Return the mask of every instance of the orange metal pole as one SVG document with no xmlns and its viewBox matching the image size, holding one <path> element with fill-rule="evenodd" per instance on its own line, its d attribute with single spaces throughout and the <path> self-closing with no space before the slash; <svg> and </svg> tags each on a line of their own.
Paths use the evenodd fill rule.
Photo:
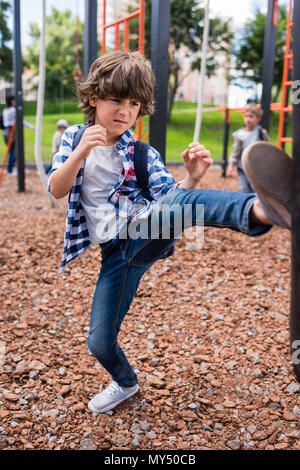
<svg viewBox="0 0 300 470">
<path fill-rule="evenodd" d="M 102 54 L 106 54 L 106 30 L 111 27 L 115 27 L 115 51 L 120 50 L 120 29 L 119 25 L 124 22 L 124 49 L 126 52 L 129 51 L 129 21 L 134 18 L 139 16 L 139 42 L 138 49 L 141 54 L 144 54 L 144 46 L 145 26 L 144 27 L 145 20 L 145 0 L 140 0 L 140 9 L 137 11 L 125 17 L 108 24 L 106 24 L 106 0 L 103 0 L 103 21 L 102 50 Z M 137 138 L 142 141 L 142 118 L 140 118 L 138 122 L 137 129 Z"/>
<path fill-rule="evenodd" d="M 290 44 L 291 22 L 292 4 L 292 0 L 290 0 L 290 6 L 288 15 L 287 26 L 287 30 L 285 48 L 284 70 L 283 71 L 282 95 L 281 102 L 281 108 L 279 122 L 278 145 L 279 148 L 282 148 L 282 138 L 284 130 L 284 115 L 286 106 L 286 102 L 287 90 L 286 84 L 288 80 L 289 60 L 292 59 L 292 54 L 290 54 Z"/>
<path fill-rule="evenodd" d="M 145 25 L 144 27 L 145 19 L 145 0 L 140 0 L 140 6 L 139 27 L 139 52 L 144 55 L 144 33 Z M 139 120 L 138 133 L 138 139 L 142 141 L 142 119 Z"/>
<path fill-rule="evenodd" d="M 124 25 L 124 51 L 127 52 L 129 51 L 129 21 L 127 20 L 125 20 Z"/>
<path fill-rule="evenodd" d="M 115 51 L 119 51 L 120 49 L 120 36 L 119 23 L 115 25 Z"/>
<path fill-rule="evenodd" d="M 140 15 L 140 10 L 138 10 L 131 14 L 106 25 L 105 26 L 106 29 L 112 27 L 125 21 L 126 20 L 130 20 Z"/>
<path fill-rule="evenodd" d="M 8 157 L 11 147 L 13 139 L 15 133 L 16 123 L 12 126 L 8 142 L 6 151 L 3 162 L 2 167 L 0 173 L 0 183 L 1 183 L 5 169 Z"/>
<path fill-rule="evenodd" d="M 139 52 L 142 54 L 144 54 L 144 32 L 145 26 L 144 28 L 145 20 L 145 0 L 140 0 L 140 8 L 139 27 Z"/>
<path fill-rule="evenodd" d="M 137 136 L 138 140 L 142 140 L 142 118 L 140 118 L 138 122 L 137 132 Z"/>
<path fill-rule="evenodd" d="M 106 52 L 106 30 L 105 25 L 106 27 L 106 0 L 103 0 L 103 17 L 102 34 L 102 54 L 105 54 Z"/>
<path fill-rule="evenodd" d="M 274 9 L 273 22 L 273 26 L 277 26 L 278 22 L 278 0 L 274 0 Z"/>
</svg>

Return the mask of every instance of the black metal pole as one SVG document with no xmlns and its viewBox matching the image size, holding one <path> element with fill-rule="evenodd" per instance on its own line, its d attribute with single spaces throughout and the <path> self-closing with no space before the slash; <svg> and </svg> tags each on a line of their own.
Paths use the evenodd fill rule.
<svg viewBox="0 0 300 470">
<path fill-rule="evenodd" d="M 229 133 L 230 125 L 229 114 L 229 110 L 226 106 L 225 114 L 224 131 L 223 150 L 223 162 L 222 177 L 226 178 L 226 173 L 228 158 L 228 151 Z"/>
<path fill-rule="evenodd" d="M 170 18 L 170 0 L 152 0 L 151 36 L 151 58 L 152 68 L 156 77 L 155 97 L 156 109 L 155 113 L 150 118 L 150 145 L 154 147 L 161 155 L 164 163 L 166 159 L 165 155 L 166 145 L 167 119 L 168 87 L 168 52 L 169 40 Z"/>
<path fill-rule="evenodd" d="M 263 88 L 261 104 L 262 108 L 264 112 L 261 123 L 262 127 L 269 131 L 270 117 L 270 109 L 272 94 L 272 90 L 274 74 L 275 50 L 276 44 L 276 40 L 277 24 L 274 24 L 274 12 L 275 0 L 268 0 L 268 11 L 266 21 L 264 44 L 263 69 L 263 73 L 262 80 Z"/>
<path fill-rule="evenodd" d="M 13 31 L 14 46 L 13 51 L 13 65 L 14 73 L 15 91 L 16 113 L 16 137 L 15 141 L 18 173 L 18 192 L 25 192 L 25 167 L 23 123 L 23 103 L 22 80 L 22 65 L 21 42 L 20 15 L 20 0 L 14 0 L 13 7 L 14 26 Z"/>
<path fill-rule="evenodd" d="M 300 100 L 294 100 L 293 117 L 293 208 L 292 235 L 292 271 L 291 294 L 290 336 L 291 344 L 292 362 L 297 379 L 300 381 L 300 183 L 300 135 L 299 131 L 300 121 L 300 103 L 296 102 Z M 300 81 L 300 58 L 299 54 L 300 48 L 300 2 L 295 0 L 294 5 L 293 24 L 294 22 L 293 33 L 294 67 L 294 81 Z"/>
<path fill-rule="evenodd" d="M 90 66 L 98 56 L 98 50 L 97 27 L 97 0 L 85 0 L 85 19 L 84 42 L 84 77 L 86 78 L 88 74 Z"/>
</svg>

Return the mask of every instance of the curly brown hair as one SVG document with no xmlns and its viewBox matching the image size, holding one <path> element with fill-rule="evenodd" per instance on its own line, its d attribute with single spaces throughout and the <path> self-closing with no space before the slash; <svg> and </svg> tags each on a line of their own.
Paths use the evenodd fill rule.
<svg viewBox="0 0 300 470">
<path fill-rule="evenodd" d="M 106 54 L 96 59 L 92 64 L 86 81 L 77 85 L 77 94 L 79 101 L 79 105 L 89 122 L 95 120 L 95 107 L 91 106 L 90 99 L 95 98 L 106 99 L 107 95 L 122 99 L 129 98 L 136 100 L 141 103 L 138 118 L 150 114 L 154 113 L 154 94 L 155 78 L 149 62 L 139 53 L 135 52 L 134 53 L 119 51 L 115 51 Z"/>
</svg>

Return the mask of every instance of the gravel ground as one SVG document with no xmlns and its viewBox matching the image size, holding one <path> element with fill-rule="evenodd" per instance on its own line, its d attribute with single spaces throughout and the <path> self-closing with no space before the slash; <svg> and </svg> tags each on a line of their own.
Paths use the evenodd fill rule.
<svg viewBox="0 0 300 470">
<path fill-rule="evenodd" d="M 138 373 L 141 388 L 137 394 L 108 414 L 93 415 L 86 407 L 89 399 L 110 382 L 110 378 L 88 351 L 87 340 L 91 302 L 101 260 L 99 248 L 94 246 L 73 262 L 62 277 L 58 275 L 63 239 L 66 199 L 57 201 L 55 209 L 50 209 L 35 170 L 26 172 L 27 194 L 16 193 L 16 178 L 5 178 L 0 186 L 1 246 L 0 324 L 1 328 L 0 357 L 0 448 L 5 449 L 248 449 L 300 449 L 300 386 L 293 375 L 289 344 L 290 233 L 278 228 L 259 238 L 251 238 L 235 232 L 206 227 L 203 250 L 186 250 L 186 238 L 178 240 L 174 257 L 158 261 L 143 277 L 137 295 L 123 324 L 119 341 Z M 219 168 L 209 171 L 203 183 L 204 188 L 238 189 L 236 178 L 223 180 Z M 170 169 L 178 181 L 185 172 L 180 166 Z"/>
</svg>

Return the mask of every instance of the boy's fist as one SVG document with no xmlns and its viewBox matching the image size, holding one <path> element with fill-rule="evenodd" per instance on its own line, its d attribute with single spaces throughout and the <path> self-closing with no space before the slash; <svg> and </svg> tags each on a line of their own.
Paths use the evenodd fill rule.
<svg viewBox="0 0 300 470">
<path fill-rule="evenodd" d="M 106 144 L 107 130 L 103 126 L 99 125 L 94 125 L 87 128 L 84 133 L 77 148 L 81 155 L 83 159 L 86 159 L 89 155 L 92 149 L 97 146 L 102 146 Z"/>
</svg>

